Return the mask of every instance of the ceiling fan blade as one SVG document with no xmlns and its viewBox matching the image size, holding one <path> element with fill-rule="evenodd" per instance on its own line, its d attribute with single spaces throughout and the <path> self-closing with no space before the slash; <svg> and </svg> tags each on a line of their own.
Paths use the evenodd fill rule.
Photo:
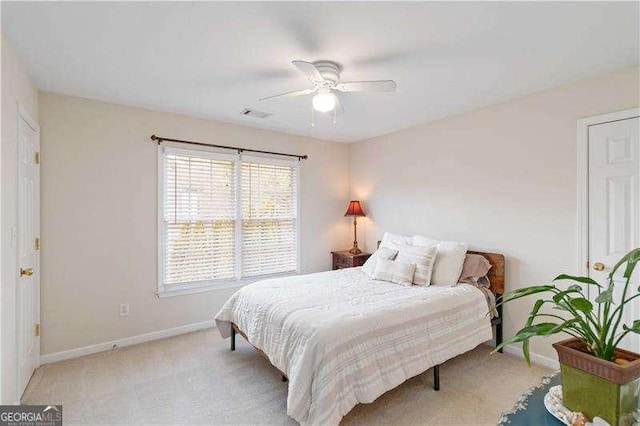
<svg viewBox="0 0 640 426">
<path fill-rule="evenodd" d="M 317 91 L 317 88 L 310 88 L 312 89 L 307 89 L 294 91 L 270 96 L 259 99 L 261 101 L 267 100 L 270 99 L 284 97 L 282 98 L 287 98 L 301 96 L 311 94 Z"/>
<path fill-rule="evenodd" d="M 392 80 L 382 80 L 378 81 L 360 81 L 342 82 L 338 83 L 335 87 L 338 91 L 345 92 L 390 92 L 395 91 L 396 87 L 396 83 Z"/>
<path fill-rule="evenodd" d="M 324 81 L 324 79 L 313 63 L 308 62 L 299 60 L 295 60 L 291 62 L 310 80 L 314 82 L 318 81 L 320 82 Z"/>
</svg>

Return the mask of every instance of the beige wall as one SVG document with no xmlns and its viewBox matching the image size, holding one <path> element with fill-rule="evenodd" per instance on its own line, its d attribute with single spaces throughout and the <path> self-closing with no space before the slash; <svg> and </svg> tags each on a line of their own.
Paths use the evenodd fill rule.
<svg viewBox="0 0 640 426">
<path fill-rule="evenodd" d="M 350 222 L 342 216 L 349 197 L 349 146 L 342 144 L 234 125 L 53 94 L 40 93 L 42 175 L 42 355 L 212 319 L 234 288 L 160 299 L 153 294 L 157 289 L 157 147 L 148 138 L 152 134 L 269 150 L 308 154 L 310 158 L 301 164 L 301 266 L 303 273 L 330 269 L 329 251 L 346 247 L 350 242 Z M 118 305 L 127 300 L 130 304 L 130 317 L 118 317 Z"/>
<path fill-rule="evenodd" d="M 19 401 L 16 392 L 17 381 L 16 348 L 16 294 L 17 250 L 10 236 L 17 225 L 17 132 L 18 102 L 36 121 L 38 116 L 38 94 L 23 65 L 4 35 L 0 35 L 1 39 L 1 135 L 0 164 L 1 186 L 0 213 L 0 252 L 1 256 L 0 271 L 1 316 L 0 321 L 0 369 L 1 373 L 0 388 L 0 400 L 3 405 Z"/>
<path fill-rule="evenodd" d="M 384 231 L 425 235 L 440 239 L 468 241 L 473 249 L 505 253 L 507 260 L 507 289 L 545 283 L 561 272 L 575 272 L 577 263 L 577 194 L 576 190 L 577 156 L 576 121 L 581 118 L 639 106 L 639 68 L 633 68 L 549 90 L 435 122 L 354 144 L 351 153 L 352 176 L 352 196 L 365 200 L 368 216 L 363 225 L 367 248 L 372 249 Z M 523 325 L 531 301 L 509 304 L 505 309 L 505 334 L 510 335 Z M 544 356 L 555 358 L 550 339 L 532 342 L 532 351 Z"/>
</svg>

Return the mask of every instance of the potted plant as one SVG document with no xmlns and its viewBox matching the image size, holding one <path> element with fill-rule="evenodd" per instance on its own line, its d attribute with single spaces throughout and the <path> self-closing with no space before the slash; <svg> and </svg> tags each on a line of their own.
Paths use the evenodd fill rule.
<svg viewBox="0 0 640 426">
<path fill-rule="evenodd" d="M 572 338 L 553 344 L 559 356 L 564 406 L 573 411 L 581 412 L 591 419 L 597 416 L 615 426 L 634 423 L 633 414 L 638 409 L 638 394 L 640 390 L 640 354 L 617 348 L 623 338 L 630 333 L 640 333 L 640 319 L 634 319 L 630 325 L 622 322 L 624 309 L 631 303 L 640 303 L 640 290 L 634 271 L 640 259 L 640 248 L 636 248 L 621 258 L 608 275 L 606 288 L 590 277 L 580 277 L 563 274 L 558 276 L 552 284 L 522 288 L 505 294 L 499 304 L 535 294 L 544 297 L 536 300 L 524 327 L 513 336 L 503 341 L 493 352 L 507 345 L 521 342 L 525 359 L 530 366 L 529 339 L 535 336 L 547 336 L 563 332 L 569 334 Z M 583 286 L 590 286 L 598 291 L 593 304 L 583 293 Z M 624 282 L 620 299 L 614 301 L 614 285 L 620 286 Z M 573 281 L 571 285 L 560 288 L 556 284 L 565 280 Z M 554 307 L 553 311 L 541 309 L 547 305 Z M 614 277 L 623 281 L 616 285 Z"/>
</svg>

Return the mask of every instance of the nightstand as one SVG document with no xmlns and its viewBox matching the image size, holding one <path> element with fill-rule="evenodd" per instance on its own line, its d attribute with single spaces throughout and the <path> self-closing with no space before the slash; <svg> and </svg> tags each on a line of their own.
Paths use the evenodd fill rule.
<svg viewBox="0 0 640 426">
<path fill-rule="evenodd" d="M 351 254 L 348 249 L 341 251 L 332 251 L 332 266 L 333 270 L 348 268 L 353 267 L 362 266 L 371 255 L 370 253 Z"/>
</svg>

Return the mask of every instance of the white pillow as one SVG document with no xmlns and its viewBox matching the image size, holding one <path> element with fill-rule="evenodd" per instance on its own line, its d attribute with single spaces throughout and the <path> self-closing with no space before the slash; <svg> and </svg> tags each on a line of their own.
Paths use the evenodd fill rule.
<svg viewBox="0 0 640 426">
<path fill-rule="evenodd" d="M 437 254 L 431 280 L 431 284 L 439 286 L 452 287 L 456 285 L 461 274 L 467 250 L 469 245 L 465 242 L 443 241 L 437 242 Z M 413 237 L 413 244 L 416 246 L 432 245 L 435 240 L 417 235 Z"/>
<path fill-rule="evenodd" d="M 415 270 L 415 266 L 414 264 L 382 259 L 378 259 L 374 273 L 372 278 L 378 280 L 387 281 L 407 286 L 411 286 Z"/>
<path fill-rule="evenodd" d="M 380 247 L 387 247 L 394 248 L 399 245 L 412 245 L 412 237 L 405 236 L 388 232 L 385 232 L 381 241 Z"/>
<path fill-rule="evenodd" d="M 440 240 L 437 240 L 430 238 L 418 235 L 414 235 L 411 240 L 411 244 L 415 246 L 424 247 L 430 247 L 438 244 Z"/>
<path fill-rule="evenodd" d="M 387 247 L 381 247 L 372 254 L 363 265 L 362 271 L 368 275 L 373 278 L 373 275 L 376 268 L 377 260 L 380 259 L 392 260 L 397 256 L 398 251 Z"/>
<path fill-rule="evenodd" d="M 415 264 L 415 271 L 413 279 L 413 283 L 417 285 L 426 286 L 430 285 L 433 270 L 437 253 L 437 245 L 430 246 L 423 247 L 409 246 L 400 246 L 395 261 L 400 262 Z"/>
</svg>

